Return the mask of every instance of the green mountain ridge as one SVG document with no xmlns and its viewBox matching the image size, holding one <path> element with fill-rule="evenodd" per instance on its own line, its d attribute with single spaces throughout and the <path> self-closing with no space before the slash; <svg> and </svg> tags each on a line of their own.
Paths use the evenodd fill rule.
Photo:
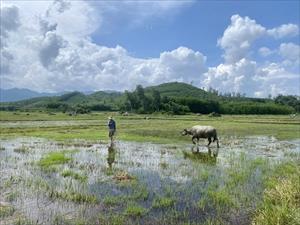
<svg viewBox="0 0 300 225">
<path fill-rule="evenodd" d="M 189 84 L 180 82 L 173 82 L 169 83 L 165 83 L 155 86 L 146 87 L 145 90 L 146 93 L 155 90 L 160 92 L 161 96 L 174 97 L 189 97 L 205 99 L 217 99 L 218 97 L 217 95 L 213 94 Z"/>
<path fill-rule="evenodd" d="M 215 112 L 235 114 L 246 114 L 250 112 L 253 114 L 266 114 L 270 113 L 279 114 L 284 114 L 291 113 L 299 108 L 299 100 L 293 100 L 293 104 L 286 104 L 281 101 L 279 103 L 271 99 L 261 98 L 254 98 L 244 97 L 239 95 L 234 97 L 230 96 L 219 96 L 215 91 L 209 92 L 186 83 L 175 82 L 165 83 L 155 86 L 150 86 L 142 89 L 147 99 L 137 99 L 136 92 L 113 92 L 98 91 L 91 94 L 86 94 L 76 91 L 57 96 L 49 97 L 40 97 L 14 102 L 8 102 L 0 103 L 0 110 L 32 110 L 61 111 L 65 112 L 74 110 L 81 113 L 85 113 L 91 111 L 114 111 L 131 110 L 145 113 L 159 110 L 176 112 L 179 110 L 203 113 Z M 152 110 L 140 109 L 130 106 L 127 98 L 129 93 L 139 102 L 138 105 L 145 107 L 149 104 L 153 106 L 153 93 L 158 91 L 161 98 L 161 106 L 152 107 Z"/>
</svg>

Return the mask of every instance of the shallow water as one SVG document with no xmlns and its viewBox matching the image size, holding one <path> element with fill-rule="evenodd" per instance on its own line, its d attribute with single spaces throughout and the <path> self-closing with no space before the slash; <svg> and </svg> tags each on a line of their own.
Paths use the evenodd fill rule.
<svg viewBox="0 0 300 225">
<path fill-rule="evenodd" d="M 256 136 L 249 137 L 228 137 L 220 141 L 221 146 L 218 150 L 213 142 L 210 149 L 205 146 L 206 142 L 200 142 L 198 149 L 190 145 L 161 145 L 149 143 L 141 143 L 117 141 L 112 147 L 100 142 L 88 142 L 80 140 L 76 140 L 69 142 L 55 142 L 44 139 L 34 138 L 22 138 L 1 140 L 0 161 L 0 204 L 10 204 L 14 209 L 14 213 L 1 219 L 1 224 L 11 224 L 18 219 L 25 218 L 35 224 L 75 224 L 74 220 L 83 219 L 91 224 L 97 224 L 99 215 L 108 216 L 112 213 L 123 214 L 129 202 L 133 202 L 148 210 L 143 217 L 129 217 L 127 223 L 163 224 L 165 220 L 177 219 L 182 222 L 192 221 L 200 222 L 217 215 L 230 224 L 249 224 L 250 215 L 261 196 L 263 189 L 262 181 L 264 170 L 263 163 L 273 164 L 283 159 L 290 153 L 300 154 L 300 140 L 290 141 L 279 141 L 272 137 Z M 224 205 L 224 209 L 217 210 L 211 202 L 215 201 L 210 193 L 222 191 L 224 187 L 234 181 L 238 184 L 232 192 L 234 196 L 240 194 L 250 199 L 245 202 L 239 202 L 239 196 L 234 198 L 235 204 L 241 205 L 234 208 L 235 216 L 231 216 L 232 210 L 228 205 Z M 67 154 L 73 159 L 67 163 L 57 166 L 55 171 L 42 171 L 37 162 L 49 152 L 76 150 Z M 51 193 L 64 193 L 69 192 L 95 196 L 98 202 L 94 203 L 83 201 L 79 202 L 59 197 L 53 197 Z M 174 205 L 163 208 L 153 207 L 154 200 L 161 197 L 166 197 L 174 200 Z M 67 169 L 87 177 L 83 182 L 71 177 L 62 177 L 62 172 Z M 121 199 L 115 205 L 107 207 L 104 198 L 117 197 Z M 251 174 L 240 178 L 235 175 L 250 170 Z M 198 205 L 201 200 L 206 202 L 200 210 Z M 261 163 L 255 159 L 266 160 Z"/>
</svg>

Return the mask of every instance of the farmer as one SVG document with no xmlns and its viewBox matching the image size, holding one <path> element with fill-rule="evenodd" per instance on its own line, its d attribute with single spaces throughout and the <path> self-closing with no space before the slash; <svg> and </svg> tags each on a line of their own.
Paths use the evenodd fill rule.
<svg viewBox="0 0 300 225">
<path fill-rule="evenodd" d="M 108 121 L 109 137 L 111 140 L 111 145 L 113 142 L 113 137 L 115 133 L 116 129 L 116 123 L 112 118 L 112 117 L 107 118 L 109 119 Z"/>
</svg>

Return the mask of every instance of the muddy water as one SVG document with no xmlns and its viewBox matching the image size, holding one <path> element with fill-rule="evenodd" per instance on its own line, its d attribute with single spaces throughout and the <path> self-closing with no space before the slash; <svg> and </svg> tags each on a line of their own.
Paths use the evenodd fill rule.
<svg viewBox="0 0 300 225">
<path fill-rule="evenodd" d="M 257 168 L 236 191 L 241 192 L 247 192 L 247 197 L 252 199 L 243 210 L 244 203 L 236 202 L 242 206 L 235 210 L 236 214 L 233 218 L 227 209 L 219 213 L 210 203 L 211 199 L 207 198 L 207 190 L 224 186 L 229 173 L 235 164 L 234 173 L 247 170 L 250 162 L 258 158 L 265 159 L 269 162 L 274 163 L 283 159 L 290 153 L 300 154 L 300 140 L 290 141 L 279 141 L 271 137 L 254 136 L 252 137 L 229 137 L 221 141 L 221 146 L 218 150 L 213 142 L 209 150 L 202 141 L 197 148 L 191 145 L 162 145 L 147 143 L 139 143 L 118 141 L 112 146 L 99 142 L 87 142 L 80 140 L 75 140 L 71 142 L 55 142 L 43 139 L 29 138 L 1 140 L 0 161 L 0 205 L 10 205 L 15 211 L 10 215 L 0 216 L 1 220 L 0 224 L 12 224 L 21 218 L 30 221 L 34 224 L 74 224 L 76 220 L 83 219 L 91 224 L 97 224 L 99 215 L 107 215 L 114 213 L 123 215 L 128 202 L 134 202 L 148 211 L 144 216 L 136 218 L 128 217 L 128 223 L 159 224 L 166 220 L 173 219 L 179 216 L 181 222 L 203 222 L 208 218 L 218 215 L 230 224 L 248 224 L 251 207 L 255 207 L 256 201 L 260 199 L 263 188 L 261 184 L 262 172 Z M 68 156 L 72 158 L 70 162 L 57 166 L 55 171 L 42 171 L 37 162 L 49 152 L 68 150 Z M 73 192 L 96 197 L 97 202 L 76 201 L 64 198 L 53 197 L 51 193 L 60 193 Z M 153 207 L 153 202 L 159 197 L 166 197 L 176 200 L 171 208 L 165 209 Z M 62 177 L 62 172 L 67 169 L 83 175 L 88 178 L 83 182 L 71 177 Z M 104 199 L 112 196 L 123 199 L 113 207 L 105 205 Z M 208 200 L 207 204 L 200 210 L 197 204 L 203 199 Z"/>
</svg>

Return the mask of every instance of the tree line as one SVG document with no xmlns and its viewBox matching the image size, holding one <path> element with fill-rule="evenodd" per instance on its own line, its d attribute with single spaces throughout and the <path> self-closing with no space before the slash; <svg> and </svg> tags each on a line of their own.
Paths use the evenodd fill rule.
<svg viewBox="0 0 300 225">
<path fill-rule="evenodd" d="M 188 112 L 206 114 L 212 113 L 212 112 L 224 114 L 290 114 L 296 111 L 299 112 L 300 101 L 296 97 L 288 96 L 278 96 L 275 100 L 253 99 L 240 96 L 227 97 L 219 98 L 219 100 L 201 99 L 190 97 L 169 97 L 165 96 L 161 97 L 160 92 L 156 90 L 151 90 L 151 92 L 146 94 L 144 88 L 139 84 L 133 92 L 125 91 L 125 99 L 124 103 L 121 107 L 122 110 L 140 113 L 144 113 L 163 112 L 175 114 L 184 114 Z"/>
<path fill-rule="evenodd" d="M 215 113 L 220 114 L 291 114 L 296 112 L 300 112 L 300 101 L 299 97 L 289 95 L 289 96 L 280 95 L 273 99 L 250 98 L 240 94 L 222 95 L 213 89 L 208 92 L 193 90 L 193 93 L 190 92 L 193 86 L 189 87 L 176 86 L 172 85 L 166 86 L 174 92 L 170 93 L 163 93 L 154 88 L 144 88 L 139 84 L 134 91 L 127 91 L 123 94 L 107 97 L 103 97 L 103 93 L 99 93 L 101 96 L 86 96 L 79 92 L 74 92 L 58 97 L 48 97 L 26 100 L 14 103 L 6 103 L 0 104 L 0 110 L 14 111 L 19 110 L 38 110 L 67 112 L 84 113 L 88 113 L 92 111 L 125 111 L 143 114 L 158 112 L 172 114 L 200 113 L 203 114 Z"/>
</svg>

